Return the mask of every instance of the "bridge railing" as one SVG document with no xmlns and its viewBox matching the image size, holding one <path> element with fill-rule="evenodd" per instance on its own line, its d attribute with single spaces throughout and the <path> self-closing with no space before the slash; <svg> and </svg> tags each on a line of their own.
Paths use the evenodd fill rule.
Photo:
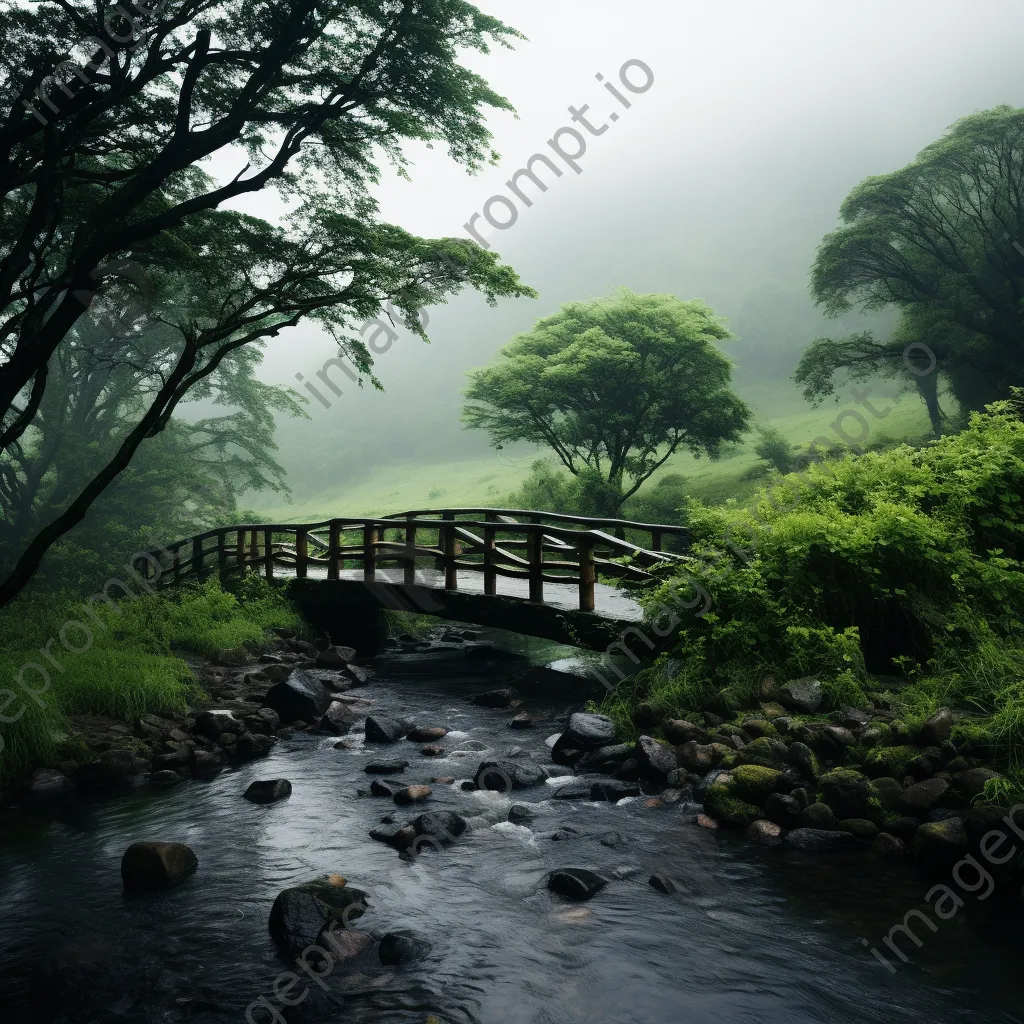
<svg viewBox="0 0 1024 1024">
<path fill-rule="evenodd" d="M 218 528 L 172 544 L 141 559 L 139 571 L 158 586 L 217 573 L 224 576 L 247 569 L 260 570 L 268 580 L 276 576 L 306 578 L 313 575 L 332 580 L 359 578 L 368 583 L 378 582 L 378 569 L 400 567 L 401 578 L 382 572 L 386 582 L 424 585 L 424 569 L 433 570 L 427 583 L 457 591 L 460 573 L 482 573 L 484 595 L 496 596 L 498 577 L 527 580 L 529 601 L 544 602 L 544 583 L 577 585 L 581 610 L 593 611 L 598 577 L 649 580 L 652 565 L 682 558 L 681 552 L 661 550 L 667 537 L 675 548 L 688 546 L 689 536 L 684 528 L 611 519 L 592 519 L 532 511 L 495 509 L 452 509 L 405 513 L 377 518 L 337 518 L 314 524 L 263 524 Z"/>
</svg>

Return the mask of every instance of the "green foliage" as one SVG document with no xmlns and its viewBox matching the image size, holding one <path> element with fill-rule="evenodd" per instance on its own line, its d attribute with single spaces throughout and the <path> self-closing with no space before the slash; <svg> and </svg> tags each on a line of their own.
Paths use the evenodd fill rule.
<svg viewBox="0 0 1024 1024">
<path fill-rule="evenodd" d="M 105 715 L 130 721 L 142 713 L 185 709 L 202 695 L 186 663 L 171 652 L 177 650 L 208 655 L 218 649 L 246 646 L 255 652 L 268 642 L 270 627 L 302 627 L 301 619 L 279 591 L 252 573 L 231 594 L 212 582 L 159 595 L 147 595 L 110 604 L 99 602 L 87 606 L 68 596 L 26 596 L 0 612 L 0 675 L 16 696 L 3 713 L 18 720 L 0 725 L 0 784 L 34 767 L 56 763 L 70 737 L 72 716 L 80 714 Z M 40 691 L 37 700 L 18 685 L 19 674 L 27 687 Z M 69 644 L 81 653 L 68 652 L 60 640 L 62 628 Z M 35 669 L 22 670 L 33 663 L 47 669 L 46 679 Z M 67 623 L 83 624 L 68 629 Z"/>
<path fill-rule="evenodd" d="M 1021 683 L 1024 592 L 1024 425 L 1009 402 L 972 416 L 967 429 L 918 449 L 905 446 L 813 465 L 806 472 L 783 477 L 747 508 L 690 506 L 687 515 L 696 542 L 684 569 L 667 570 L 664 583 L 643 599 L 652 620 L 675 608 L 680 619 L 668 658 L 630 682 L 628 691 L 610 700 L 645 700 L 667 713 L 706 706 L 724 691 L 756 702 L 759 680 L 769 675 L 778 681 L 812 674 L 823 681 L 826 709 L 866 704 L 874 673 L 903 673 L 909 682 L 893 698 L 912 722 L 943 705 L 994 715 L 989 730 L 1003 760 L 1014 765 L 1024 737 L 1024 688 Z"/>
<path fill-rule="evenodd" d="M 593 497 L 604 505 L 603 514 L 612 515 L 678 449 L 706 455 L 716 455 L 723 443 L 738 440 L 746 427 L 750 410 L 730 389 L 731 365 L 714 344 L 730 335 L 710 308 L 698 301 L 683 302 L 669 295 L 636 295 L 625 289 L 613 298 L 586 303 L 570 303 L 504 347 L 500 364 L 471 372 L 463 422 L 488 432 L 495 447 L 522 441 L 551 449 L 570 473 L 586 480 L 590 475 Z M 603 490 L 592 487 L 596 479 L 607 485 Z"/>
<path fill-rule="evenodd" d="M 757 456 L 777 471 L 784 474 L 789 472 L 793 469 L 794 455 L 793 448 L 789 441 L 781 431 L 774 427 L 759 424 L 756 429 L 760 437 L 753 447 Z"/>
</svg>

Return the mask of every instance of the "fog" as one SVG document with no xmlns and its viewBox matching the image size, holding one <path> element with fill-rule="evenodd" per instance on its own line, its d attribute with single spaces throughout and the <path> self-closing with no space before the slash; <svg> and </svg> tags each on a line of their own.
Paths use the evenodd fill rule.
<svg viewBox="0 0 1024 1024">
<path fill-rule="evenodd" d="M 857 328 L 857 317 L 833 326 L 816 314 L 807 295 L 808 271 L 818 242 L 836 223 L 840 202 L 861 179 L 902 166 L 960 116 L 1001 103 L 1024 105 L 1024 80 L 1016 50 L 1024 28 L 1024 6 L 1004 0 L 924 0 L 699 4 L 666 0 L 482 2 L 479 6 L 522 31 L 529 40 L 469 62 L 517 108 L 518 119 L 502 112 L 489 118 L 500 162 L 471 177 L 440 149 L 411 148 L 411 182 L 387 171 L 377 192 L 383 218 L 424 236 L 467 237 L 463 226 L 493 195 L 511 195 L 505 182 L 570 121 L 569 106 L 591 105 L 587 118 L 609 129 L 588 141 L 577 175 L 566 167 L 542 195 L 526 182 L 533 205 L 518 204 L 518 220 L 504 232 L 477 220 L 484 237 L 541 297 L 501 303 L 493 310 L 472 293 L 428 310 L 430 346 L 404 332 L 376 362 L 386 392 L 358 391 L 341 377 L 329 409 L 311 401 L 308 420 L 282 425 L 281 455 L 297 497 L 343 482 L 372 462 L 433 462 L 492 457 L 485 435 L 465 432 L 459 421 L 466 370 L 489 362 L 500 346 L 566 301 L 602 296 L 619 286 L 704 299 L 726 318 L 739 339 L 724 348 L 737 361 L 736 388 L 762 413 L 797 394 L 788 379 L 800 350 L 816 336 Z M 299 327 L 270 343 L 261 373 L 265 380 L 300 387 L 295 374 L 311 379 L 334 353 L 330 339 L 312 327 Z M 649 66 L 654 83 L 624 108 L 594 77 L 600 72 L 623 93 L 618 70 L 631 59 Z M 272 219 L 280 213 L 272 195 L 248 199 L 242 208 Z M 641 85 L 645 75 L 634 66 L 629 77 Z"/>
</svg>

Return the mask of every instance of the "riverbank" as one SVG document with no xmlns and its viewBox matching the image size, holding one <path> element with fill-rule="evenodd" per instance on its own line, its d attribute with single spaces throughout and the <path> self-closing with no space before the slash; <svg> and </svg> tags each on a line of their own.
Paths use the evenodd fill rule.
<svg viewBox="0 0 1024 1024">
<path fill-rule="evenodd" d="M 827 1020 L 834 984 L 858 995 L 845 1014 L 856 1023 L 883 1021 L 896 997 L 907 1020 L 924 1023 L 989 1006 L 996 1020 L 1017 996 L 1001 989 L 1010 951 L 965 919 L 946 922 L 923 950 L 896 936 L 914 963 L 947 970 L 939 990 L 912 973 L 894 988 L 859 939 L 889 932 L 896 892 L 908 908 L 928 890 L 908 862 L 896 865 L 874 859 L 865 839 L 826 854 L 744 836 L 744 830 L 702 819 L 693 778 L 678 767 L 679 751 L 652 740 L 619 743 L 612 722 L 577 712 L 589 682 L 502 649 L 495 636 L 441 626 L 426 637 L 397 639 L 367 666 L 366 682 L 339 696 L 364 705 L 352 728 L 339 735 L 319 720 L 277 731 L 264 756 L 247 761 L 225 754 L 219 771 L 160 789 L 148 784 L 4 810 L 0 867 L 12 881 L 0 937 L 0 966 L 11 979 L 14 1018 L 44 991 L 63 993 L 66 1020 L 179 1021 L 274 1020 L 266 1004 L 287 1020 L 348 1019 L 375 1024 L 423 1024 L 431 1015 L 450 1024 L 499 1020 L 514 1005 L 516 1024 L 548 1019 L 676 1021 L 683 1002 L 693 1020 Z M 198 669 L 223 678 L 218 725 L 252 714 L 253 674 L 281 664 L 307 685 L 310 673 L 338 681 L 346 669 L 306 667 L 315 657 L 284 640 L 273 661 Z M 121 856 L 138 842 L 185 843 L 198 865 L 167 890 L 143 892 L 123 889 Z M 355 893 L 367 904 L 363 915 L 340 923 L 347 935 L 328 972 L 312 949 L 305 959 L 326 989 L 296 964 Z M 276 914 L 326 884 L 350 891 L 297 916 Z M 285 1007 L 275 993 L 307 992 L 300 1005 Z"/>
</svg>

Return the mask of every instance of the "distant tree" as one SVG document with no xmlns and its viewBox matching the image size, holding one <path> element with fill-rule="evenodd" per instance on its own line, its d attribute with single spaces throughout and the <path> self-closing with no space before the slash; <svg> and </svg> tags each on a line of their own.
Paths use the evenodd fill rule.
<svg viewBox="0 0 1024 1024">
<path fill-rule="evenodd" d="M 759 437 L 754 446 L 755 454 L 779 472 L 784 474 L 790 472 L 794 465 L 794 454 L 792 445 L 782 432 L 777 428 L 767 425 L 756 425 Z"/>
<path fill-rule="evenodd" d="M 724 442 L 738 439 L 746 429 L 750 410 L 730 389 L 731 365 L 715 343 L 730 336 L 715 313 L 701 301 L 684 302 L 670 295 L 637 295 L 624 290 L 610 299 L 567 305 L 503 348 L 500 364 L 471 372 L 463 420 L 471 427 L 486 430 L 497 449 L 520 440 L 552 449 L 568 472 L 581 479 L 595 475 L 604 490 L 598 498 L 603 514 L 613 514 L 678 450 L 715 456 Z"/>
<path fill-rule="evenodd" d="M 868 310 L 896 307 L 902 314 L 898 331 L 889 342 L 877 342 L 871 334 L 855 335 L 841 342 L 819 339 L 805 354 L 795 376 L 815 396 L 827 393 L 830 374 L 848 370 L 856 376 L 882 375 L 915 381 L 938 434 L 943 417 L 938 405 L 938 387 L 943 381 L 962 408 L 976 409 L 1006 395 L 1008 386 L 1024 379 L 1024 191 L 1024 110 L 1002 106 L 962 118 L 903 169 L 864 180 L 848 195 L 840 210 L 844 225 L 822 240 L 812 270 L 812 294 L 828 315 L 837 317 L 855 307 Z M 910 372 L 902 356 L 910 342 L 927 345 L 939 358 L 937 375 Z M 911 359 L 921 363 L 924 350 L 914 349 Z"/>
</svg>

